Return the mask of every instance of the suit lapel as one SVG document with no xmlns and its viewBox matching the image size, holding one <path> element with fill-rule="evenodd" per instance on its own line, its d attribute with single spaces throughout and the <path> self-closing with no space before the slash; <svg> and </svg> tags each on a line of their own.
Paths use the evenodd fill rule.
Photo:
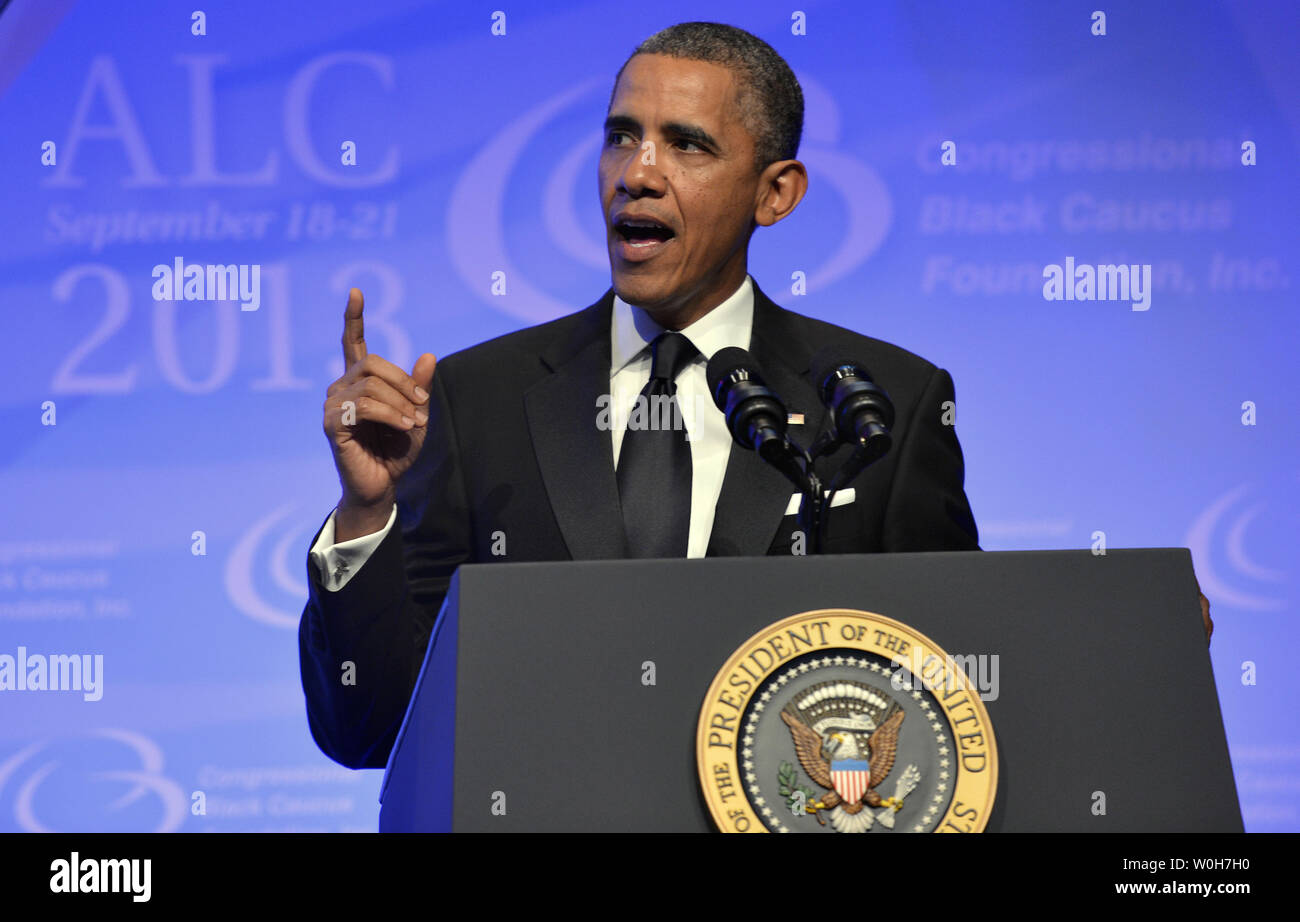
<svg viewBox="0 0 1300 922">
<path fill-rule="evenodd" d="M 753 451 L 743 449 L 733 442 L 708 547 L 707 556 L 760 556 L 766 554 L 780 526 L 794 486 Z M 797 325 L 791 322 L 792 315 L 775 305 L 754 283 L 754 310 L 750 352 L 759 363 L 768 387 L 784 402 L 791 413 L 804 413 L 805 422 L 790 428 L 791 436 L 805 448 L 810 448 L 823 424 L 825 410 L 807 374 L 811 350 Z"/>
<path fill-rule="evenodd" d="M 625 558 L 626 541 L 614 468 L 611 433 L 597 428 L 598 398 L 609 393 L 611 356 L 610 327 L 613 293 L 611 288 L 600 301 L 585 310 L 575 335 L 548 348 L 541 359 L 553 372 L 525 394 L 525 409 L 534 450 L 553 512 L 573 560 Z"/>
<path fill-rule="evenodd" d="M 553 372 L 525 393 L 525 409 L 533 447 L 550 503 L 568 550 L 574 559 L 614 559 L 628 556 L 609 431 L 597 428 L 597 399 L 610 392 L 610 329 L 613 289 L 584 311 L 574 334 L 547 347 L 540 359 Z M 708 547 L 707 556 L 764 556 L 775 537 L 794 488 L 779 472 L 733 442 Z M 793 315 L 774 304 L 754 282 L 754 310 L 750 351 L 760 365 L 768 385 L 786 404 L 791 413 L 804 413 L 805 424 L 790 427 L 792 436 L 808 449 L 824 424 L 825 411 L 807 375 L 811 349 Z"/>
</svg>

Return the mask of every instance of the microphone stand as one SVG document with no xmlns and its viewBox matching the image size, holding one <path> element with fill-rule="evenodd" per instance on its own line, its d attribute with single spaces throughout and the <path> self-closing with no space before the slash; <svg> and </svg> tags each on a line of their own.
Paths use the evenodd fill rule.
<svg viewBox="0 0 1300 922">
<path fill-rule="evenodd" d="M 825 498 L 825 491 L 823 485 L 812 467 L 811 459 L 804 453 L 808 459 L 806 483 L 803 489 L 798 521 L 800 529 L 805 537 L 806 552 L 810 554 L 821 554 L 822 520 L 823 505 Z"/>
<path fill-rule="evenodd" d="M 886 454 L 890 447 L 887 430 L 882 427 L 873 427 L 872 436 L 885 435 L 883 440 L 869 436 L 856 444 L 852 453 L 826 485 L 815 471 L 814 462 L 833 453 L 842 442 L 834 432 L 823 433 L 809 452 L 786 434 L 766 427 L 755 434 L 756 451 L 764 461 L 779 470 L 802 493 L 797 523 L 805 538 L 806 554 L 821 554 L 824 546 L 826 525 L 835 494 L 853 480 L 867 467 Z"/>
<path fill-rule="evenodd" d="M 837 486 L 838 475 L 832 479 L 829 493 L 814 471 L 814 464 L 817 459 L 829 455 L 839 442 L 832 433 L 824 433 L 814 445 L 812 451 L 805 453 L 809 485 L 804 494 L 800 510 L 800 527 L 805 535 L 809 554 L 821 554 L 824 540 L 825 517 Z"/>
<path fill-rule="evenodd" d="M 823 486 L 812 467 L 816 459 L 828 456 L 842 443 L 833 432 L 823 433 L 810 452 L 803 452 L 807 474 L 807 483 L 800 511 L 800 526 L 807 537 L 809 553 L 820 554 L 824 545 L 826 525 L 835 494 L 854 479 L 871 464 L 885 455 L 890 447 L 889 441 L 863 440 L 856 445 L 853 452 L 831 479 L 828 485 Z M 882 427 L 872 427 L 884 435 L 888 433 Z"/>
<path fill-rule="evenodd" d="M 771 427 L 765 427 L 754 435 L 755 449 L 761 459 L 779 471 L 800 491 L 801 502 L 798 514 L 799 527 L 805 538 L 805 553 L 820 553 L 821 520 L 825 489 L 814 468 L 814 456 L 786 434 Z"/>
</svg>

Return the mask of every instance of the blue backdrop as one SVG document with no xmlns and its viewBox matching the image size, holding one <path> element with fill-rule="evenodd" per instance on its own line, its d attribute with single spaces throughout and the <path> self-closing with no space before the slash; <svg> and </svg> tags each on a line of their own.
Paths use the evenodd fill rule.
<svg viewBox="0 0 1300 922">
<path fill-rule="evenodd" d="M 7 349 L 0 400 L 0 654 L 102 656 L 100 691 L 0 690 L 0 830 L 374 830 L 379 772 L 348 772 L 318 753 L 307 730 L 295 646 L 308 542 L 339 493 L 319 413 L 327 384 L 340 373 L 341 317 L 349 285 L 364 289 L 369 348 L 408 368 L 422 350 L 440 354 L 586 306 L 610 284 L 595 178 L 602 123 L 615 72 L 637 42 L 663 26 L 694 18 L 735 23 L 768 40 L 795 68 L 808 104 L 802 149 L 811 190 L 789 220 L 755 235 L 750 272 L 779 304 L 905 346 L 953 372 L 970 500 L 987 550 L 1109 547 L 1188 546 L 1218 626 L 1211 651 L 1248 829 L 1300 829 L 1300 742 L 1289 675 L 1297 644 L 1297 392 L 1300 106 L 1295 3 L 1119 2 L 1098 22 L 1091 3 L 829 3 L 717 2 L 456 4 L 412 2 L 90 2 L 15 0 L 0 15 L 0 292 Z M 1066 261 L 1150 265 L 1150 303 L 1045 299 L 1042 269 Z M 259 302 L 154 300 L 153 268 L 176 261 L 258 267 Z"/>
</svg>

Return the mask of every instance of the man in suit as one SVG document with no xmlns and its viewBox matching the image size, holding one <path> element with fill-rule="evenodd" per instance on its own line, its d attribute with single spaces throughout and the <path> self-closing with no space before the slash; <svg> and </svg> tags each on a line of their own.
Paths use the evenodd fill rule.
<svg viewBox="0 0 1300 922">
<path fill-rule="evenodd" d="M 809 368 L 811 357 L 827 345 L 865 365 L 897 407 L 893 450 L 859 477 L 827 515 L 826 552 L 978 550 L 978 534 L 963 487 L 963 458 L 954 429 L 943 419 L 955 392 L 948 372 L 896 346 L 783 310 L 747 274 L 747 245 L 754 230 L 788 217 L 807 189 L 807 173 L 796 156 L 803 117 L 802 95 L 792 72 L 776 52 L 749 33 L 717 24 L 689 23 L 666 29 L 639 46 L 620 71 L 610 103 L 598 176 L 613 278 L 611 290 L 581 312 L 492 340 L 441 360 L 422 354 L 410 374 L 365 350 L 361 292 L 350 292 L 343 341 L 347 372 L 330 387 L 323 416 L 342 485 L 342 498 L 312 544 L 309 597 L 300 624 L 301 669 L 313 737 L 328 755 L 350 767 L 383 767 L 395 739 L 449 581 L 458 564 L 658 556 L 754 555 L 798 553 L 791 484 L 753 453 L 733 445 L 722 416 L 708 400 L 704 369 L 709 356 L 730 345 L 749 349 L 792 414 L 791 430 L 807 446 L 827 423 Z M 621 413 L 654 395 L 677 402 L 687 434 L 624 425 Z M 843 448 L 825 467 L 834 472 L 847 454 Z"/>
</svg>

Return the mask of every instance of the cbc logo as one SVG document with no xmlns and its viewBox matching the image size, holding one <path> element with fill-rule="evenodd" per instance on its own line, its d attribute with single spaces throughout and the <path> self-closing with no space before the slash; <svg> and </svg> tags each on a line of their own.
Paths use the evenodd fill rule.
<svg viewBox="0 0 1300 922">
<path fill-rule="evenodd" d="M 32 832 L 148 831 L 169 832 L 179 829 L 185 819 L 188 803 L 187 796 L 177 783 L 163 774 L 164 758 L 160 747 L 144 735 L 124 729 L 103 728 L 60 740 L 43 739 L 30 744 L 0 763 L 0 798 L 12 807 L 11 813 L 14 830 Z"/>
</svg>

